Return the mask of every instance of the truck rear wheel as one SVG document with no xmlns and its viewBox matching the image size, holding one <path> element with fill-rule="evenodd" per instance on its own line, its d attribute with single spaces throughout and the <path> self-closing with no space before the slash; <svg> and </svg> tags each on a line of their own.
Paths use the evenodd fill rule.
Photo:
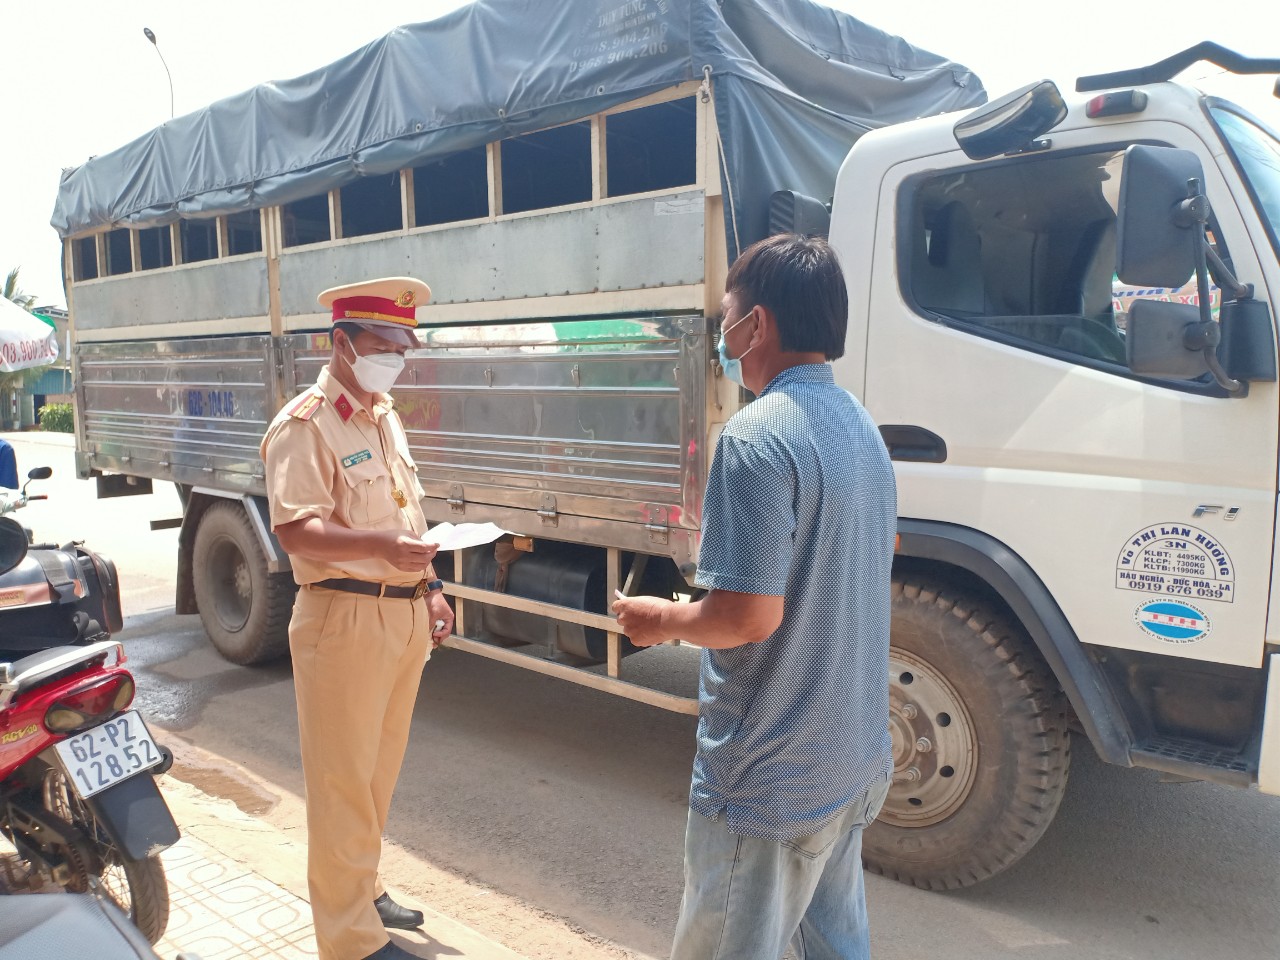
<svg viewBox="0 0 1280 960">
<path fill-rule="evenodd" d="M 863 851 L 866 866 L 880 875 L 935 891 L 972 885 L 1003 871 L 1022 857 L 1047 829 L 1062 799 L 1069 767 L 1070 747 L 1063 695 L 1031 650 L 1022 630 L 987 603 L 968 601 L 960 590 L 923 581 L 894 579 L 890 661 L 890 724 L 894 758 L 894 783 L 878 819 L 865 833 Z"/>
<path fill-rule="evenodd" d="M 193 583 L 197 607 L 208 636 L 219 653 L 234 664 L 254 665 L 278 658 L 288 653 L 288 625 L 296 590 L 291 574 L 268 574 L 266 557 L 244 508 L 238 503 L 229 501 L 212 504 L 200 519 L 193 546 Z"/>
</svg>

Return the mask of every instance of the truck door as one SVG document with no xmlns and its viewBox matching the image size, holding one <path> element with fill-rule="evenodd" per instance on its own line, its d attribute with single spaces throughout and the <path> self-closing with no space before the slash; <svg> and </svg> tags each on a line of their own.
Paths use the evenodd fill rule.
<svg viewBox="0 0 1280 960">
<path fill-rule="evenodd" d="M 898 463 L 901 516 L 957 524 L 989 534 L 1027 562 L 1058 603 L 1081 641 L 1102 646 L 1257 668 L 1263 656 L 1276 503 L 1277 385 L 1251 383 L 1247 398 L 1231 398 L 1210 380 L 1152 380 L 1135 377 L 1126 367 L 1123 320 L 1113 308 L 1115 217 L 1123 150 L 1137 141 L 1187 148 L 1200 156 L 1214 213 L 1211 238 L 1239 276 L 1272 302 L 1251 236 L 1257 223 L 1219 145 L 1211 148 L 1191 129 L 1169 121 L 1055 129 L 1051 150 L 973 164 L 958 151 L 892 166 L 882 181 L 876 220 L 897 229 L 880 229 L 872 241 L 864 401 L 879 424 L 925 427 L 945 443 L 944 463 Z"/>
</svg>

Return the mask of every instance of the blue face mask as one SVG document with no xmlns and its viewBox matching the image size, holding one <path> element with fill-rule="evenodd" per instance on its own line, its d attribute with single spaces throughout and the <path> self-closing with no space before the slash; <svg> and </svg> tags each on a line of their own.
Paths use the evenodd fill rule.
<svg viewBox="0 0 1280 960">
<path fill-rule="evenodd" d="M 741 365 L 741 361 L 755 346 L 749 347 L 740 357 L 732 359 L 728 357 L 726 342 L 726 336 L 729 331 L 747 319 L 748 314 L 729 326 L 722 329 L 718 346 L 718 359 L 726 378 L 732 382 L 745 388 Z"/>
</svg>

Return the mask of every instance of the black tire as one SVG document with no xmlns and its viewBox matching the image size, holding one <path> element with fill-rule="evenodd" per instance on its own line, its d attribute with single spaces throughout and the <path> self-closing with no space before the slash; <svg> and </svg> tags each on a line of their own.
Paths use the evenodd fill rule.
<svg viewBox="0 0 1280 960">
<path fill-rule="evenodd" d="M 167 927 L 170 909 L 169 892 L 162 862 L 157 855 L 138 861 L 117 860 L 108 865 L 99 879 L 99 893 L 114 902 L 152 945 L 162 938 Z"/>
<path fill-rule="evenodd" d="M 297 588 L 290 574 L 268 574 L 265 554 L 243 506 L 231 501 L 212 504 L 201 517 L 193 545 L 193 576 L 196 605 L 209 638 L 222 656 L 235 664 L 252 665 L 272 661 L 288 653 L 288 625 Z"/>
<path fill-rule="evenodd" d="M 167 927 L 170 909 L 169 893 L 163 865 L 158 854 L 139 861 L 126 860 L 62 771 L 54 767 L 44 774 L 46 806 L 50 813 L 69 824 L 82 834 L 84 843 L 62 848 L 70 872 L 63 885 L 70 893 L 88 892 L 114 903 L 153 945 L 162 938 Z M 86 847 L 93 853 L 86 859 L 78 853 Z"/>
<path fill-rule="evenodd" d="M 891 639 L 891 727 L 894 745 L 895 780 L 880 816 L 864 835 L 864 863 L 874 872 L 924 889 L 939 890 L 970 886 L 1005 870 L 1025 855 L 1047 829 L 1063 797 L 1071 758 L 1064 696 L 1020 627 L 988 603 L 969 601 L 960 589 L 926 581 L 894 579 Z"/>
</svg>

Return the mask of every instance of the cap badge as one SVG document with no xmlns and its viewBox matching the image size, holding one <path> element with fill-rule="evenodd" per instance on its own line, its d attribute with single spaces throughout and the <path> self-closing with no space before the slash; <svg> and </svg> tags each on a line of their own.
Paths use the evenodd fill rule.
<svg viewBox="0 0 1280 960">
<path fill-rule="evenodd" d="M 409 308 L 414 307 L 416 298 L 413 290 L 405 290 L 395 299 L 395 304 L 402 308 Z"/>
</svg>

